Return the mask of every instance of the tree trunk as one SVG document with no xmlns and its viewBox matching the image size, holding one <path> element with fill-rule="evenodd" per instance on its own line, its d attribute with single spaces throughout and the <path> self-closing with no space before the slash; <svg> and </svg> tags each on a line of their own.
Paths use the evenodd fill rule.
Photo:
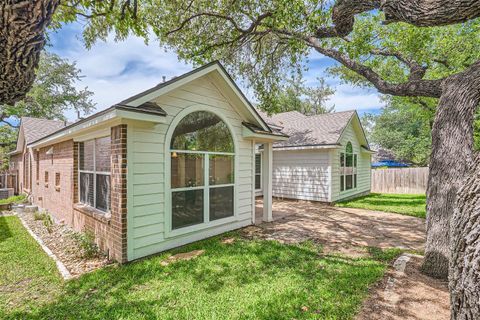
<svg viewBox="0 0 480 320">
<path fill-rule="evenodd" d="M 480 319 L 480 154 L 477 152 L 475 161 L 470 170 L 470 173 L 459 192 L 459 196 L 457 200 L 457 208 L 454 214 L 451 227 L 451 249 L 450 278 L 451 308 L 451 318 L 464 320 L 471 319 Z"/>
<path fill-rule="evenodd" d="M 442 85 L 443 92 L 438 106 L 432 131 L 432 151 L 427 192 L 427 236 L 424 263 L 422 267 L 423 272 L 433 277 L 446 279 L 448 275 L 450 252 L 450 239 L 449 235 L 450 223 L 456 204 L 457 194 L 463 182 L 471 163 L 473 152 L 473 123 L 475 110 L 479 102 L 480 61 L 478 62 L 464 72 L 447 78 Z"/>
<path fill-rule="evenodd" d="M 59 3 L 59 0 L 2 0 L 0 3 L 0 104 L 8 104 L 12 105 L 16 102 L 22 99 L 31 87 L 35 77 L 35 68 L 37 67 L 41 51 L 44 47 L 45 43 L 45 30 L 52 18 L 52 16 Z"/>
</svg>

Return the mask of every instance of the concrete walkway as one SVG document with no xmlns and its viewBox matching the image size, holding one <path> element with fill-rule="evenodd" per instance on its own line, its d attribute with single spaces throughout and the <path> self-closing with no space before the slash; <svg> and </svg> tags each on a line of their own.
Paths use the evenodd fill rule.
<svg viewBox="0 0 480 320">
<path fill-rule="evenodd" d="M 282 200 L 276 199 L 273 203 L 273 212 L 274 222 L 268 223 L 261 223 L 262 209 L 262 199 L 256 201 L 256 219 L 257 225 L 246 229 L 246 233 L 254 233 L 262 238 L 275 239 L 284 242 L 296 242 L 311 240 L 324 245 L 325 251 L 333 251 L 356 255 L 359 251 L 359 247 L 369 246 L 383 248 L 396 247 L 414 250 L 423 250 L 425 239 L 425 223 L 423 219 L 396 214 L 359 209 L 341 208 L 334 207 L 319 203 L 303 201 Z"/>
</svg>

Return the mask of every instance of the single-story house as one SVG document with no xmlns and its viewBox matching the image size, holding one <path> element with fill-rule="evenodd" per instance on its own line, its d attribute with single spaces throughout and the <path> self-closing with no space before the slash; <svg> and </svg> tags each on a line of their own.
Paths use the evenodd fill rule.
<svg viewBox="0 0 480 320">
<path fill-rule="evenodd" d="M 272 221 L 271 168 L 272 143 L 288 139 L 286 135 L 270 127 L 248 101 L 219 62 L 213 62 L 125 100 L 109 108 L 71 124 L 62 122 L 30 118 L 22 118 L 16 149 L 11 155 L 11 171 L 17 171 L 20 192 L 28 193 L 32 202 L 51 213 L 55 220 L 66 223 L 79 231 L 88 230 L 94 233 L 97 244 L 112 258 L 122 263 L 255 223 L 255 191 L 254 178 L 256 145 L 261 142 L 264 152 L 263 183 L 265 187 L 263 217 L 267 221 Z"/>
<path fill-rule="evenodd" d="M 273 144 L 273 156 L 272 193 L 274 197 L 327 202 L 333 202 L 368 194 L 371 187 L 371 151 L 358 115 L 356 111 L 348 111 L 307 116 L 297 111 L 291 111 L 270 116 L 261 114 L 269 126 L 284 133 L 290 137 L 286 140 L 278 141 Z M 262 148 L 257 148 L 256 163 L 256 181 L 255 186 L 257 195 L 261 195 L 265 189 L 260 178 L 263 158 Z"/>
<path fill-rule="evenodd" d="M 126 262 L 255 223 L 255 198 L 260 188 L 263 196 L 263 221 L 272 221 L 272 196 L 329 202 L 367 192 L 370 186 L 370 152 L 356 112 L 307 117 L 295 112 L 270 117 L 260 113 L 249 102 L 219 62 L 213 62 L 127 99 L 93 115 L 70 124 L 64 122 L 22 117 L 16 149 L 12 154 L 10 170 L 17 173 L 17 188 L 28 195 L 34 204 L 50 212 L 56 221 L 66 223 L 78 231 L 88 230 L 94 233 L 97 244 L 114 260 Z"/>
</svg>

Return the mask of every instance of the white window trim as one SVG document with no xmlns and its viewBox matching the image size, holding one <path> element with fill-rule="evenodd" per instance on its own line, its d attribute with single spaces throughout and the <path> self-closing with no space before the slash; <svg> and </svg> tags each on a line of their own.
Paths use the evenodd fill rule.
<svg viewBox="0 0 480 320">
<path fill-rule="evenodd" d="M 164 228 L 165 238 L 170 238 L 185 235 L 238 221 L 237 203 L 238 199 L 236 192 L 238 190 L 239 156 L 238 146 L 234 130 L 227 118 L 219 109 L 204 105 L 194 105 L 180 111 L 170 124 L 169 128 L 166 135 L 164 147 L 165 153 L 165 199 L 164 203 L 165 221 Z M 198 151 L 207 154 L 234 155 L 234 183 L 229 185 L 234 187 L 234 199 L 233 216 L 211 221 L 204 219 L 205 222 L 194 225 L 176 229 L 172 229 L 172 203 L 171 205 L 172 190 L 179 190 L 171 188 L 171 158 L 170 154 L 173 152 L 190 153 L 197 153 L 197 151 L 185 150 L 178 150 L 170 149 L 170 145 L 174 130 L 182 119 L 189 114 L 198 111 L 206 111 L 217 115 L 226 125 L 232 137 L 234 146 L 234 153 L 220 152 Z M 204 208 L 209 205 L 209 199 L 204 197 Z M 204 217 L 210 213 L 204 209 Z M 209 181 L 209 178 L 204 171 L 205 179 Z M 208 163 L 205 163 L 205 170 L 207 170 Z"/>
<path fill-rule="evenodd" d="M 339 158 L 340 163 L 338 164 L 340 164 L 339 169 L 340 167 L 340 176 L 343 181 L 344 190 L 341 189 L 341 183 L 340 186 L 340 194 L 342 194 L 350 192 L 357 189 L 358 187 L 358 180 L 356 184 L 355 183 L 355 177 L 353 176 L 357 175 L 357 181 L 358 179 L 358 153 L 353 152 L 353 143 L 352 146 L 352 153 L 347 153 L 353 155 L 352 156 L 352 188 L 348 189 L 346 189 L 346 175 L 343 170 L 346 166 L 342 167 L 340 159 Z M 343 153 L 343 162 L 345 166 L 346 164 L 346 158 L 347 154 L 346 150 L 345 150 L 341 152 L 340 153 L 340 157 L 341 157 Z M 355 162 L 355 158 L 357 159 L 356 164 Z"/>
<path fill-rule="evenodd" d="M 77 166 L 78 164 L 78 184 L 77 188 L 78 196 L 78 203 L 85 205 L 101 212 L 107 213 L 111 213 L 111 199 L 109 199 L 108 202 L 108 208 L 106 212 L 96 207 L 97 198 L 96 193 L 96 183 L 97 175 L 106 175 L 111 176 L 111 171 L 96 171 L 96 146 L 95 141 L 96 139 L 110 137 L 108 136 L 103 136 L 79 142 L 77 151 L 78 153 Z M 93 174 L 93 207 L 88 204 L 81 202 L 81 179 L 80 177 L 81 173 Z M 80 144 L 89 141 L 94 141 L 93 146 L 93 164 L 94 170 L 80 170 Z M 111 198 L 111 179 L 110 180 L 110 184 L 109 197 Z"/>
</svg>

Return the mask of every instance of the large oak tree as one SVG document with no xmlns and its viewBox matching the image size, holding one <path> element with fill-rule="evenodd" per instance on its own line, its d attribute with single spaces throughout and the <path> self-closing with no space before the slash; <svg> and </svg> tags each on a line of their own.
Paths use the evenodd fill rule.
<svg viewBox="0 0 480 320">
<path fill-rule="evenodd" d="M 87 20 L 85 39 L 88 44 L 114 30 L 120 40 L 130 31 L 148 38 L 147 25 L 167 45 L 176 50 L 180 57 L 199 63 L 220 58 L 234 74 L 248 79 L 262 100 L 264 108 L 275 102 L 282 76 L 287 72 L 301 73 L 303 60 L 312 50 L 335 60 L 350 72 L 350 77 L 360 83 L 370 83 L 381 93 L 395 96 L 426 97 L 439 99 L 432 131 L 432 149 L 427 210 L 427 239 L 424 269 L 429 274 L 445 278 L 450 266 L 453 318 L 474 319 L 480 316 L 479 260 L 480 234 L 479 226 L 480 206 L 478 167 L 479 158 L 473 152 L 473 122 L 475 111 L 480 101 L 480 62 L 479 51 L 471 40 L 478 36 L 479 0 L 413 0 L 261 1 L 211 0 L 171 1 L 160 0 L 138 1 L 64 1 L 58 9 L 61 14 L 55 22 L 72 21 L 80 15 Z M 5 1 L 0 6 L 0 25 L 3 31 L 0 35 L 0 102 L 12 102 L 24 95 L 32 79 L 31 68 L 35 66 L 37 50 L 44 44 L 43 31 L 59 1 L 52 0 Z M 459 53 L 463 48 L 465 58 L 461 65 L 451 61 L 449 52 L 431 52 L 428 47 L 429 39 L 408 37 L 418 30 L 433 30 L 425 27 L 454 25 L 460 24 L 452 38 L 465 40 L 449 50 Z M 406 37 L 390 44 L 381 32 L 376 33 L 366 21 L 374 21 L 378 27 L 382 22 L 386 31 L 398 28 L 399 36 Z M 435 67 L 424 62 L 420 52 L 414 51 L 416 42 L 436 63 Z M 373 37 L 357 40 L 356 34 L 368 35 L 370 30 Z M 389 75 L 404 71 L 403 80 Z M 430 72 L 441 65 L 445 72 Z M 436 28 L 435 32 L 448 32 L 449 28 Z"/>
</svg>

